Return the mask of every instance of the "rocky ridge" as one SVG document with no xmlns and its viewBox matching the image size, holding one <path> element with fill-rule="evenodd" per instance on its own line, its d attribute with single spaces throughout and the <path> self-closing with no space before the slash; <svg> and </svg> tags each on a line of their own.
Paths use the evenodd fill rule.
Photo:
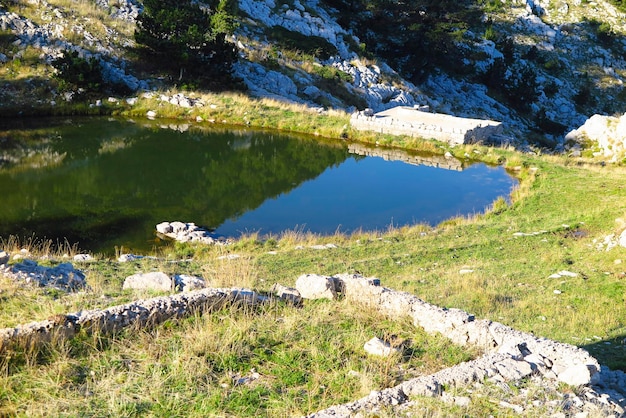
<svg viewBox="0 0 626 418">
<path fill-rule="evenodd" d="M 559 2 L 518 0 L 498 11 L 485 12 L 484 20 L 490 22 L 497 32 L 514 40 L 514 57 L 517 66 L 529 65 L 540 90 L 539 98 L 531 106 L 532 116 L 522 115 L 505 103 L 494 98 L 487 87 L 472 80 L 436 71 L 418 85 L 405 80 L 382 61 L 368 61 L 353 49 L 359 39 L 338 24 L 334 12 L 318 0 L 288 2 L 239 0 L 239 8 L 243 17 L 239 28 L 231 40 L 238 46 L 241 59 L 234 69 L 252 94 L 306 104 L 312 107 L 335 107 L 351 111 L 355 109 L 334 91 L 322 88 L 317 82 L 319 78 L 307 63 L 279 54 L 277 60 L 268 60 L 267 54 L 273 43 L 270 29 L 278 27 L 303 35 L 323 39 L 337 50 L 334 56 L 314 62 L 313 67 L 331 67 L 348 75 L 350 80 L 342 82 L 344 89 L 358 101 L 377 111 L 397 106 L 428 105 L 432 111 L 463 117 L 503 121 L 509 137 L 522 147 L 529 130 L 544 121 L 566 132 L 548 134 L 548 141 L 559 150 L 586 144 L 575 137 L 563 135 L 568 131 L 579 128 L 593 113 L 624 112 L 626 105 L 622 99 L 623 81 L 626 76 L 626 62 L 620 52 L 626 49 L 624 15 L 606 1 L 597 1 L 587 6 L 578 0 Z M 94 5 L 103 17 L 83 17 L 43 0 L 30 0 L 27 7 L 16 12 L 0 6 L 0 29 L 13 33 L 18 38 L 13 44 L 14 51 L 0 51 L 0 62 L 9 63 L 20 59 L 27 47 L 39 50 L 42 62 L 49 63 L 64 50 L 77 50 L 81 56 L 99 58 L 106 80 L 126 86 L 131 91 L 151 89 L 160 84 L 156 79 L 138 79 L 127 60 L 124 49 L 133 46 L 132 31 L 134 21 L 143 8 L 138 0 L 95 1 Z M 469 31 L 467 46 L 474 58 L 466 63 L 475 73 L 481 73 L 503 54 L 502 47 L 476 33 Z M 610 24 L 614 38 L 611 46 L 603 45 L 590 22 L 594 19 Z M 583 89 L 591 86 L 589 103 L 582 106 L 577 103 Z M 617 136 L 614 141 L 622 143 L 624 138 Z M 101 24 L 105 32 L 95 29 Z M 531 53 L 542 59 L 531 59 Z M 603 153 L 608 148 L 600 144 Z"/>
</svg>

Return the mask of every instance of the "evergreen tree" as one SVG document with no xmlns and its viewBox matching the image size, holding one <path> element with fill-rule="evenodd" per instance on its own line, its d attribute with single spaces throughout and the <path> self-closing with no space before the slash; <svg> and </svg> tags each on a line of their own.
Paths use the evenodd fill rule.
<svg viewBox="0 0 626 418">
<path fill-rule="evenodd" d="M 206 8 L 201 8 L 199 4 L 190 0 L 144 0 L 144 10 L 137 20 L 137 28 L 135 32 L 135 40 L 151 58 L 156 59 L 158 63 L 180 81 L 197 83 L 201 85 L 222 85 L 231 79 L 232 65 L 238 56 L 235 46 L 226 40 L 226 36 L 232 34 L 235 27 L 236 0 L 220 0 Z"/>
</svg>

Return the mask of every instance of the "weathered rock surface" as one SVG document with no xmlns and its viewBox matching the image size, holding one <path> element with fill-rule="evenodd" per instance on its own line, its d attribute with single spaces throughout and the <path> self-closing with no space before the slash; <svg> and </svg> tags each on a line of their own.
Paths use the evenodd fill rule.
<svg viewBox="0 0 626 418">
<path fill-rule="evenodd" d="M 174 284 L 176 290 L 185 292 L 197 290 L 202 289 L 207 287 L 206 281 L 202 277 L 187 275 L 174 275 Z"/>
<path fill-rule="evenodd" d="M 494 121 L 463 118 L 442 114 L 423 112 L 409 107 L 399 106 L 367 117 L 363 112 L 357 112 L 352 115 L 350 122 L 352 127 L 358 130 L 371 131 L 395 135 L 405 135 L 413 137 L 433 138 L 455 145 L 469 143 L 489 141 L 491 137 L 497 136 L 503 133 L 502 123 Z"/>
<path fill-rule="evenodd" d="M 574 149 L 582 144 L 586 141 L 591 141 L 595 142 L 600 150 L 598 154 L 604 157 L 612 157 L 616 162 L 618 158 L 626 157 L 626 114 L 617 117 L 600 115 L 596 114 L 589 118 L 583 125 L 576 129 L 569 132 L 565 137 L 566 144 L 569 141 L 569 146 Z"/>
<path fill-rule="evenodd" d="M 570 415 L 592 411 L 599 416 L 623 416 L 626 403 L 626 373 L 603 368 L 585 351 L 573 346 L 534 336 L 488 320 L 476 320 L 474 316 L 457 309 L 446 309 L 431 305 L 408 293 L 395 291 L 381 286 L 378 279 L 349 274 L 342 274 L 331 277 L 318 275 L 302 275 L 297 281 L 317 283 L 322 293 L 336 297 L 339 293 L 346 303 L 361 303 L 391 318 L 410 317 L 416 325 L 431 333 L 440 333 L 456 343 L 482 348 L 485 352 L 483 356 L 427 376 L 421 376 L 380 391 L 374 391 L 365 397 L 342 405 L 332 406 L 309 416 L 319 417 L 353 416 L 365 412 L 370 413 L 387 407 L 399 408 L 409 407 L 413 396 L 442 397 L 445 388 L 463 388 L 471 384 L 480 385 L 484 382 L 513 382 L 523 379 L 537 381 L 562 399 L 552 404 L 552 410 Z M 176 318 L 200 311 L 210 311 L 232 303 L 259 304 L 269 300 L 248 289 L 203 289 L 196 291 L 138 301 L 101 310 L 84 311 L 58 316 L 53 319 L 0 330 L 0 350 L 12 344 L 30 344 L 62 337 L 70 338 L 80 330 L 88 332 L 111 332 L 129 326 L 150 326 L 171 318 Z M 578 387 L 576 394 L 564 394 L 557 390 L 558 381 Z M 522 406 L 503 400 L 499 405 L 518 411 L 526 411 Z M 392 346 L 384 341 L 376 341 L 383 353 Z M 471 398 L 459 400 L 467 405 Z"/>
<path fill-rule="evenodd" d="M 63 263 L 53 267 L 42 266 L 31 260 L 27 259 L 23 261 L 9 266 L 0 262 L 0 273 L 19 282 L 36 285 L 42 287 L 49 287 L 70 292 L 84 289 L 86 286 L 85 275 L 79 270 L 75 269 L 71 263 Z"/>
<path fill-rule="evenodd" d="M 10 259 L 10 255 L 4 251 L 0 251 L 0 266 L 1 266 L 7 263 Z"/>
<path fill-rule="evenodd" d="M 598 379 L 600 368 L 598 362 L 585 351 L 574 346 L 536 337 L 513 329 L 502 324 L 484 320 L 475 320 L 474 316 L 456 309 L 443 309 L 429 304 L 408 293 L 394 291 L 380 286 L 378 279 L 345 274 L 334 276 L 336 285 L 346 300 L 360 301 L 390 317 L 411 316 L 416 326 L 420 326 L 430 333 L 440 333 L 458 344 L 476 346 L 488 351 L 483 357 L 439 372 L 431 376 L 421 377 L 350 403 L 332 407 L 311 415 L 311 417 L 348 416 L 359 411 L 372 411 L 385 405 L 394 405 L 407 402 L 410 395 L 438 396 L 443 386 L 465 385 L 488 378 L 498 381 L 514 381 L 540 373 L 544 378 L 578 386 L 594 384 Z"/>
<path fill-rule="evenodd" d="M 303 299 L 329 299 L 333 300 L 337 298 L 337 293 L 335 287 L 335 282 L 333 278 L 314 274 L 307 274 L 299 277 L 296 281 L 295 287 Z"/>
<path fill-rule="evenodd" d="M 227 305 L 243 303 L 248 304 L 257 304 L 264 303 L 268 300 L 260 296 L 255 292 L 247 289 L 209 289 L 192 292 L 186 292 L 170 296 L 164 296 L 141 300 L 100 310 L 89 310 L 66 314 L 61 321 L 58 318 L 21 325 L 11 328 L 0 329 L 0 353 L 5 348 L 13 344 L 27 345 L 50 341 L 54 338 L 72 338 L 79 330 L 84 330 L 89 333 L 96 332 L 109 333 L 131 326 L 153 326 L 168 319 L 183 317 L 193 312 L 209 312 Z"/>
<path fill-rule="evenodd" d="M 272 286 L 270 290 L 272 294 L 283 300 L 296 306 L 302 305 L 303 299 L 298 290 L 294 288 L 284 286 L 278 283 L 277 283 Z"/>
<path fill-rule="evenodd" d="M 390 343 L 381 339 L 376 336 L 368 341 L 364 345 L 364 350 L 369 354 L 377 356 L 386 357 L 395 354 L 402 352 L 398 347 L 392 347 Z"/>
<path fill-rule="evenodd" d="M 162 291 L 170 292 L 173 288 L 174 284 L 171 278 L 167 274 L 160 272 L 151 272 L 149 273 L 138 273 L 130 276 L 125 279 L 123 285 L 123 289 L 147 290 Z"/>
<path fill-rule="evenodd" d="M 156 228 L 157 232 L 165 236 L 180 242 L 196 242 L 206 244 L 225 244 L 229 242 L 224 238 L 216 236 L 207 230 L 199 227 L 192 223 L 185 223 L 177 221 L 172 222 L 163 222 L 157 225 Z"/>
<path fill-rule="evenodd" d="M 620 235 L 618 241 L 619 245 L 626 248 L 626 230 L 624 230 Z"/>
</svg>

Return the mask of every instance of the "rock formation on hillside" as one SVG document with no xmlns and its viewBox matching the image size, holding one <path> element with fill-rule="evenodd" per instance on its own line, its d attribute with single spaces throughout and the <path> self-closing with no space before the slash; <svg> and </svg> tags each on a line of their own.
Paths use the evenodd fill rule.
<svg viewBox="0 0 626 418">
<path fill-rule="evenodd" d="M 607 0 L 584 3 L 578 0 L 556 2 L 529 0 L 519 0 L 483 9 L 482 23 L 465 29 L 453 46 L 464 58 L 461 69 L 454 74 L 444 68 L 431 68 L 425 78 L 412 83 L 380 59 L 369 59 L 353 29 L 341 25 L 346 19 L 327 0 L 265 1 L 239 0 L 239 27 L 230 40 L 238 47 L 240 58 L 234 69 L 252 95 L 270 97 L 320 108 L 339 108 L 351 111 L 371 108 L 376 112 L 398 106 L 427 105 L 432 111 L 456 116 L 502 122 L 509 138 L 519 145 L 526 144 L 530 132 L 538 132 L 540 146 L 563 150 L 566 144 L 565 134 L 582 126 L 591 115 L 622 114 L 626 109 L 623 81 L 626 76 L 626 63 L 624 59 L 626 24 L 625 15 Z M 134 91 L 161 87 L 162 80 L 139 75 L 129 62 L 128 48 L 133 46 L 134 21 L 142 10 L 141 0 L 94 1 L 93 7 L 100 10 L 84 17 L 78 8 L 70 10 L 43 0 L 29 0 L 24 8 L 9 4 L 0 5 L 0 30 L 16 38 L 0 48 L 0 66 L 15 65 L 34 49 L 42 63 L 48 64 L 65 50 L 74 50 L 84 57 L 96 57 L 100 62 L 106 79 Z M 526 103 L 510 104 L 518 90 L 522 95 L 527 84 L 535 90 Z M 493 68 L 503 61 L 507 62 L 500 86 L 492 80 Z M 10 82 L 0 87 L 0 100 L 15 93 Z M 601 142 L 602 155 L 618 159 L 624 151 L 613 149 L 610 154 Z M 68 99 L 72 97 L 51 90 L 48 102 Z M 353 10 L 355 15 L 367 14 L 366 10 Z"/>
</svg>

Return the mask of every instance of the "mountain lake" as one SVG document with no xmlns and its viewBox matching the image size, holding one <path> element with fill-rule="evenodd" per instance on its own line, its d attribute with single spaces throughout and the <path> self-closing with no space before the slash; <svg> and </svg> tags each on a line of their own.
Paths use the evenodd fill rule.
<svg viewBox="0 0 626 418">
<path fill-rule="evenodd" d="M 420 223 L 435 225 L 449 218 L 484 212 L 499 196 L 507 199 L 518 182 L 501 167 L 435 156 L 394 151 L 391 159 L 384 149 L 366 147 L 343 142 L 257 130 L 231 129 L 147 120 L 135 121 L 100 117 L 94 118 L 26 119 L 4 123 L 0 130 L 0 238 L 6 240 L 11 236 L 77 244 L 80 249 L 97 253 L 114 254 L 116 247 L 128 252 L 147 252 L 164 243 L 156 234 L 155 225 L 163 221 L 193 222 L 224 236 L 235 238 L 246 232 L 277 236 L 285 229 L 325 234 L 378 230 Z"/>
</svg>

